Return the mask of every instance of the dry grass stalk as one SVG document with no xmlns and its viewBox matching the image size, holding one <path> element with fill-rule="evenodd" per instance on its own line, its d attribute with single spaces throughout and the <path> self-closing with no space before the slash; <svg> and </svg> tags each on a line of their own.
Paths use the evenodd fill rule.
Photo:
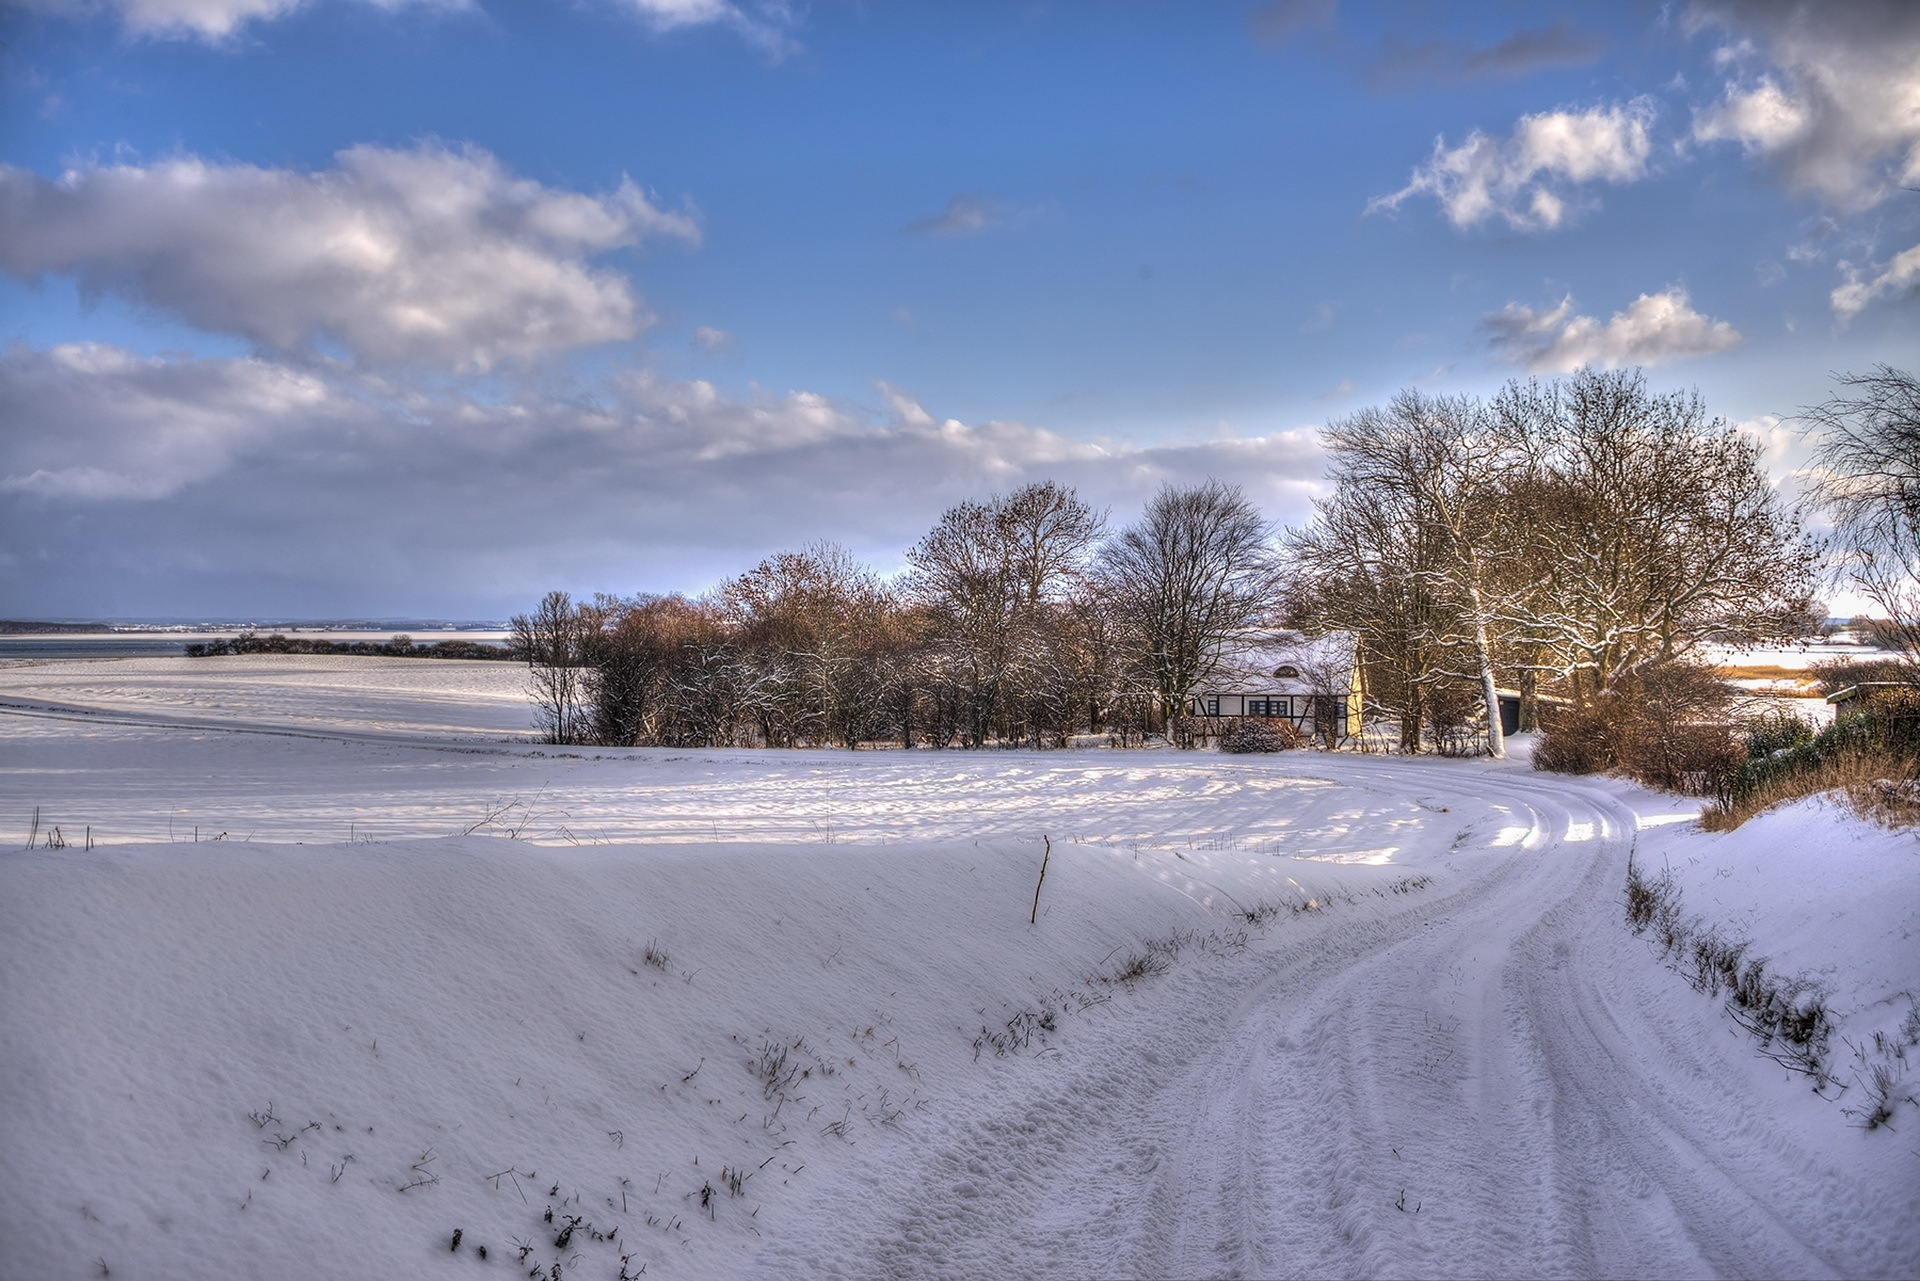
<svg viewBox="0 0 1920 1281">
<path fill-rule="evenodd" d="M 1706 831 L 1729 831 L 1772 806 L 1824 793 L 1838 792 L 1851 810 L 1863 817 L 1893 828 L 1920 824 L 1920 788 L 1912 787 L 1913 762 L 1882 749 L 1848 749 L 1836 753 L 1814 767 L 1766 780 L 1747 796 L 1729 804 L 1717 802 L 1703 809 L 1699 824 Z"/>
</svg>

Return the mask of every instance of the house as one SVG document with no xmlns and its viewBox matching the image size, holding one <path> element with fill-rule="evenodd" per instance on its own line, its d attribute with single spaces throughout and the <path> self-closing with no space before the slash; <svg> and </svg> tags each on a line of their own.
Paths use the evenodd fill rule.
<svg viewBox="0 0 1920 1281">
<path fill-rule="evenodd" d="M 1539 726 L 1524 719 L 1523 713 L 1528 695 L 1517 689 L 1503 687 L 1496 689 L 1503 735 L 1510 737 L 1525 730 L 1535 729 Z M 1574 704 L 1571 699 L 1534 692 L 1531 696 L 1536 716 L 1544 712 L 1561 712 L 1572 708 Z"/>
<path fill-rule="evenodd" d="M 1354 632 L 1338 631 L 1312 638 L 1290 631 L 1249 638 L 1229 645 L 1189 697 L 1189 714 L 1209 718 L 1248 716 L 1288 720 L 1304 734 L 1334 746 L 1359 733 L 1361 727 L 1363 684 Z"/>
</svg>

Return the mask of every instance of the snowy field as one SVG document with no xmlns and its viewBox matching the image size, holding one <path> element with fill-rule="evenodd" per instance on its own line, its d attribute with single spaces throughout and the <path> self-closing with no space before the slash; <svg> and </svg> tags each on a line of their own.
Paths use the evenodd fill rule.
<svg viewBox="0 0 1920 1281">
<path fill-rule="evenodd" d="M 1708 646 L 1703 657 L 1716 666 L 1742 696 L 1738 701 L 1742 711 L 1755 712 L 1777 709 L 1788 711 L 1819 726 L 1832 722 L 1833 709 L 1819 692 L 1810 670 L 1818 664 L 1837 662 L 1867 662 L 1896 658 L 1894 653 L 1860 642 L 1850 631 L 1835 636 L 1810 639 L 1796 643 L 1740 648 Z"/>
<path fill-rule="evenodd" d="M 1693 805 L 1610 781 L 1557 779 L 1506 763 L 1099 750 L 1059 753 L 563 751 L 531 744 L 517 667 L 440 661 L 256 657 L 0 667 L 0 815 L 15 851 L 0 856 L 0 1277 L 528 1277 L 1591 1275 L 1913 1276 L 1920 1268 L 1920 1166 L 1910 1109 L 1871 1134 L 1770 1061 L 1625 929 L 1621 891 L 1630 852 L 1683 870 L 1686 898 L 1827 983 L 1837 1004 L 1920 987 L 1920 848 L 1814 804 L 1716 838 L 1691 827 Z M 68 847 L 21 851 L 36 810 Z"/>
</svg>

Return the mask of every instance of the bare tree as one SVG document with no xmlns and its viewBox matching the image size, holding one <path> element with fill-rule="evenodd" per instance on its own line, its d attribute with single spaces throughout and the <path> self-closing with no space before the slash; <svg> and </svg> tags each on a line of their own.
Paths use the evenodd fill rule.
<svg viewBox="0 0 1920 1281">
<path fill-rule="evenodd" d="M 768 744 L 843 741 L 852 747 L 865 735 L 878 692 L 870 688 L 872 642 L 881 631 L 892 600 L 875 575 L 837 544 L 819 543 L 798 552 L 780 552 L 721 588 L 719 596 L 741 657 L 751 671 L 744 687 Z"/>
<path fill-rule="evenodd" d="M 942 696 L 960 704 L 965 737 L 972 746 L 982 746 L 993 732 L 1038 742 L 1046 723 L 1062 734 L 1059 722 L 1071 709 L 1071 665 L 1063 649 L 1064 606 L 1079 588 L 1105 520 L 1068 488 L 1042 481 L 984 502 L 970 500 L 948 509 L 934 529 L 908 551 L 908 590 L 933 621 L 933 651 L 925 670 L 945 688 Z"/>
<path fill-rule="evenodd" d="M 1287 624 L 1311 630 L 1352 629 L 1360 640 L 1359 660 L 1368 670 L 1368 698 L 1380 706 L 1397 722 L 1400 751 L 1420 752 L 1428 717 L 1431 689 L 1443 662 L 1435 639 L 1450 630 L 1441 617 L 1447 610 L 1434 595 L 1431 569 L 1437 554 L 1434 538 L 1407 493 L 1337 485 L 1328 498 L 1315 500 L 1314 519 L 1307 526 L 1286 531 L 1289 562 Z"/>
<path fill-rule="evenodd" d="M 1194 686 L 1218 660 L 1222 645 L 1274 605 L 1278 584 L 1269 525 L 1239 489 L 1212 479 L 1191 487 L 1162 486 L 1138 521 L 1106 544 L 1100 557 L 1108 595 L 1140 646 L 1140 664 L 1161 705 L 1161 713 L 1177 726 Z"/>
<path fill-rule="evenodd" d="M 1072 732 L 1084 686 L 1097 664 L 1097 652 L 1089 648 L 1088 615 L 1074 604 L 1091 596 L 1089 570 L 1095 547 L 1106 525 L 1105 515 L 1082 502 L 1072 488 L 1047 481 L 1026 485 L 996 502 L 998 523 L 1012 560 L 1016 589 L 1008 711 L 1030 745 L 1038 748 L 1049 740 L 1064 746 Z"/>
<path fill-rule="evenodd" d="M 994 504 L 969 500 L 946 510 L 937 526 L 908 551 L 908 591 L 926 608 L 934 622 L 937 654 L 928 669 L 958 703 L 965 736 L 971 746 L 983 746 L 998 712 L 1014 656 L 1013 633 L 1019 600 L 1019 576 Z"/>
<path fill-rule="evenodd" d="M 1559 384 L 1509 384 L 1493 408 L 1533 460 L 1510 500 L 1515 517 L 1515 563 L 1526 576 L 1508 595 L 1507 625 L 1516 638 L 1538 651 L 1549 675 L 1569 681 L 1575 699 L 1587 703 L 1645 665 L 1682 658 L 1709 639 L 1749 640 L 1788 633 L 1799 623 L 1813 592 L 1815 553 L 1779 501 L 1759 460 L 1758 448 L 1723 420 L 1708 418 L 1698 392 L 1652 393 L 1638 370 L 1583 371 Z"/>
<path fill-rule="evenodd" d="M 1722 421 L 1708 419 L 1697 393 L 1653 394 L 1638 371 L 1588 371 L 1559 383 L 1511 383 L 1492 403 L 1409 394 L 1331 425 L 1325 433 L 1336 487 L 1307 529 L 1290 532 L 1295 620 L 1358 629 L 1366 652 L 1374 695 L 1399 704 L 1403 749 L 1417 750 L 1423 718 L 1437 733 L 1466 712 L 1448 682 L 1463 678 L 1478 688 L 1490 752 L 1502 751 L 1496 673 L 1514 673 L 1524 693 L 1542 678 L 1587 704 L 1648 664 L 1674 661 L 1707 640 L 1782 635 L 1801 625 L 1810 599 L 1812 552 L 1773 493 L 1753 445 Z"/>
<path fill-rule="evenodd" d="M 1105 528 L 1106 516 L 1081 501 L 1073 489 L 1048 481 L 1029 484 L 994 503 L 999 530 L 1009 552 L 1022 604 L 1032 611 L 1044 602 L 1060 600 L 1082 582 L 1095 547 Z"/>
<path fill-rule="evenodd" d="M 510 622 L 510 644 L 529 664 L 530 693 L 545 741 L 558 744 L 583 742 L 590 729 L 585 679 L 589 664 L 587 641 L 592 625 L 566 592 L 552 591 L 545 596 L 533 614 L 515 616 Z"/>
<path fill-rule="evenodd" d="M 1818 472 L 1810 494 L 1834 522 L 1834 541 L 1846 572 L 1888 616 L 1887 638 L 1911 661 L 1920 662 L 1920 377 L 1882 364 L 1871 373 L 1841 375 L 1837 380 L 1846 391 L 1801 414 L 1811 431 L 1819 433 L 1814 460 Z"/>
<path fill-rule="evenodd" d="M 1369 409 L 1329 425 L 1324 434 L 1337 489 L 1349 492 L 1349 503 L 1399 510 L 1418 533 L 1412 544 L 1396 538 L 1402 547 L 1419 552 L 1396 569 L 1411 590 L 1443 607 L 1424 611 L 1411 621 L 1430 630 L 1423 648 L 1436 670 L 1426 673 L 1468 680 L 1477 685 L 1486 716 L 1486 749 L 1494 758 L 1505 756 L 1494 660 L 1496 634 L 1511 571 L 1512 550 L 1507 528 L 1507 497 L 1526 462 L 1513 437 L 1477 401 L 1466 397 L 1435 397 L 1404 390 L 1385 409 Z M 1466 660 L 1458 670 L 1439 667 L 1455 654 Z"/>
</svg>

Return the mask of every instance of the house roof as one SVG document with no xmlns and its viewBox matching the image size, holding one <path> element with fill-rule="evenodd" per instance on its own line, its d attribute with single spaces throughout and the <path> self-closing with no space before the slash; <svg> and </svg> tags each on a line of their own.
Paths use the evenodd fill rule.
<svg viewBox="0 0 1920 1281">
<path fill-rule="evenodd" d="M 1878 689 L 1909 687 L 1910 683 L 1902 681 L 1863 681 L 1828 695 L 1825 701 L 1831 704 L 1836 704 L 1865 696 Z"/>
<path fill-rule="evenodd" d="M 1337 631 L 1310 638 L 1295 632 L 1263 633 L 1240 638 L 1225 647 L 1213 668 L 1196 686 L 1196 693 L 1343 693 L 1349 687 L 1354 661 L 1356 635 L 1350 631 Z M 1294 676 L 1277 675 L 1284 669 L 1292 669 Z"/>
</svg>

